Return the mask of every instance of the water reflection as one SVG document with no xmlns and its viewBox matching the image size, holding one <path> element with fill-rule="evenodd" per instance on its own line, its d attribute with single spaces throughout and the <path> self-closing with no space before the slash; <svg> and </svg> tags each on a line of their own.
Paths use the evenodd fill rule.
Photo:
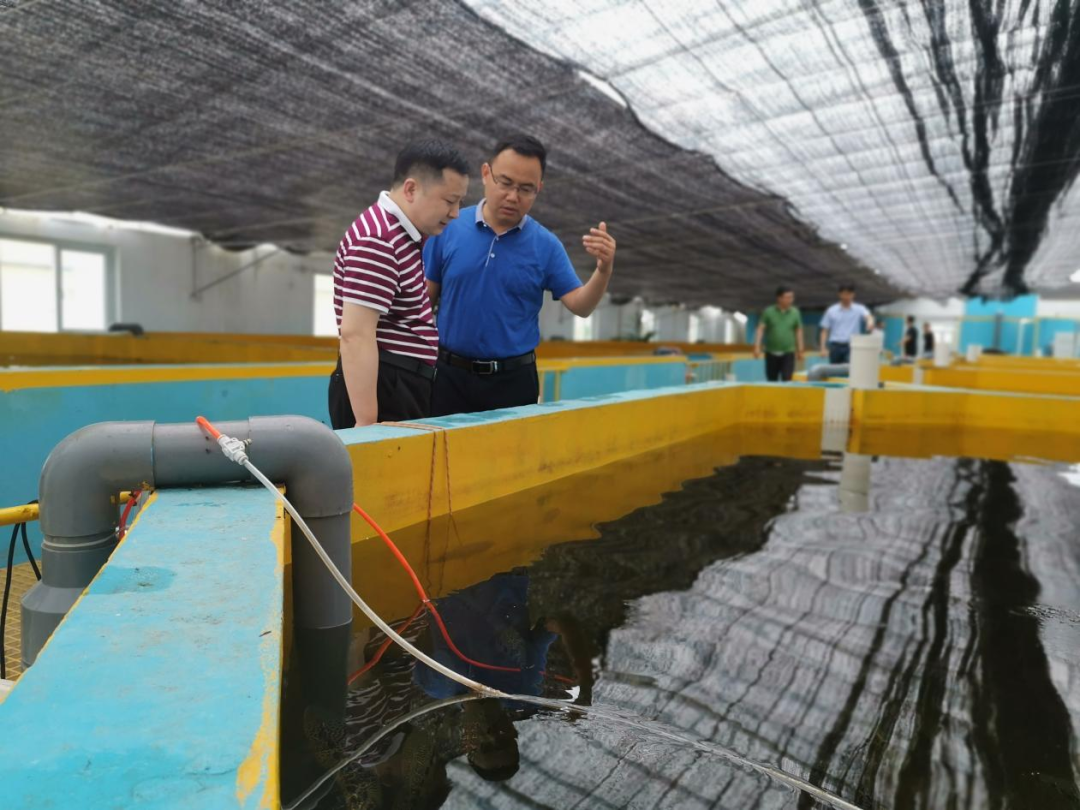
<svg viewBox="0 0 1080 810">
<path fill-rule="evenodd" d="M 868 511 L 872 460 L 871 456 L 853 453 L 844 453 L 843 457 L 838 492 L 841 511 L 852 513 L 859 513 Z"/>
<path fill-rule="evenodd" d="M 950 428 L 931 429 L 908 427 L 874 426 L 853 431 L 846 449 L 855 453 L 913 458 L 928 458 L 936 456 L 966 457 L 1007 461 L 1016 460 L 1045 460 L 1061 462 L 1074 462 L 1080 459 L 1080 434 L 1044 432 L 977 429 L 958 426 Z"/>
<path fill-rule="evenodd" d="M 467 689 L 393 646 L 380 656 L 384 635 L 373 627 L 358 638 L 364 660 L 374 664 L 361 668 L 353 679 L 344 718 L 322 711 L 322 701 L 312 699 L 310 687 L 291 696 L 311 761 L 304 772 L 309 780 L 314 772 L 347 758 L 351 761 L 300 807 L 439 807 L 449 793 L 446 764 L 463 755 L 475 776 L 490 782 L 504 782 L 519 772 L 520 756 L 514 723 L 536 714 L 536 707 L 517 701 L 487 699 L 449 705 L 446 710 L 409 719 L 411 714 L 426 704 L 468 694 Z M 530 597 L 527 571 L 499 574 L 436 601 L 447 632 L 445 636 L 428 614 L 418 615 L 400 630 L 436 661 L 489 686 L 512 694 L 566 697 L 566 684 L 575 683 L 576 702 L 587 703 L 591 698 L 592 652 L 572 616 Z M 366 743 L 393 726 L 393 732 L 369 748 Z M 308 667 L 300 665 L 300 677 L 307 683 Z M 557 660 L 548 654 L 556 647 L 562 648 Z M 350 754 L 363 746 L 366 750 L 358 757 Z"/>
<path fill-rule="evenodd" d="M 945 458 L 914 460 L 848 455 L 841 461 L 745 458 L 598 529 L 561 524 L 564 541 L 538 551 L 542 511 L 515 510 L 509 534 L 497 508 L 458 516 L 463 542 L 476 547 L 527 546 L 532 563 L 507 573 L 489 572 L 478 562 L 479 580 L 443 599 L 452 635 L 467 656 L 520 668 L 503 686 L 538 694 L 566 694 L 558 675 L 584 683 L 579 698 L 647 717 L 793 772 L 864 807 L 1077 808 L 1076 748 L 1080 719 L 1080 555 L 1075 524 L 1080 492 L 1052 467 Z M 446 707 L 407 724 L 363 756 L 319 807 L 812 807 L 814 801 L 724 762 L 588 716 L 573 723 L 513 705 L 484 702 Z M 307 778 L 413 708 L 458 689 L 399 655 L 390 654 L 350 691 L 348 720 L 336 743 L 320 746 L 310 727 L 298 737 L 315 750 Z M 615 491 L 597 479 L 586 488 L 562 483 L 556 501 L 532 494 L 549 511 L 575 493 Z M 455 658 L 422 622 L 408 632 L 448 664 Z M 380 638 L 363 627 L 354 663 L 369 659 Z M 430 568 L 435 579 L 448 562 Z"/>
</svg>

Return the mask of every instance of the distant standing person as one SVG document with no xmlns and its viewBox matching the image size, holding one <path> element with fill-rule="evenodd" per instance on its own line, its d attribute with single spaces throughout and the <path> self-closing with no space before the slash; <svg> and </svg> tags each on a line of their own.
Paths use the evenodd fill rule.
<svg viewBox="0 0 1080 810">
<path fill-rule="evenodd" d="M 432 140 L 407 145 L 396 159 L 392 186 L 348 227 L 334 260 L 334 306 L 340 337 L 338 365 L 331 375 L 328 394 L 331 423 L 335 430 L 381 422 L 429 417 L 438 343 L 432 306 L 426 290 L 421 249 L 422 237 L 438 234 L 457 216 L 468 186 L 468 163 L 459 151 L 444 142 Z"/>
<path fill-rule="evenodd" d="M 828 308 L 820 324 L 820 346 L 821 354 L 828 357 L 830 364 L 846 364 L 850 362 L 850 341 L 853 336 L 859 334 L 863 327 L 868 333 L 874 329 L 874 320 L 868 309 L 864 306 L 855 302 L 855 286 L 851 284 L 844 284 L 839 287 L 839 302 Z"/>
<path fill-rule="evenodd" d="M 923 352 L 925 357 L 932 357 L 934 352 L 935 344 L 935 336 L 932 330 L 930 322 L 925 322 L 923 330 Z"/>
<path fill-rule="evenodd" d="M 496 145 L 482 171 L 485 198 L 476 206 L 463 210 L 461 218 L 425 245 L 424 256 L 430 299 L 438 304 L 439 359 L 432 406 L 432 416 L 483 411 L 537 403 L 539 395 L 535 350 L 540 340 L 539 315 L 547 290 L 575 316 L 587 318 L 601 301 L 612 275 L 616 244 L 603 221 L 582 237 L 584 250 L 596 259 L 595 270 L 585 284 L 579 279 L 563 245 L 557 237 L 528 214 L 543 188 L 547 151 L 538 139 L 526 134 L 508 136 Z"/>
<path fill-rule="evenodd" d="M 804 351 L 803 333 L 801 313 L 794 305 L 794 294 L 790 287 L 781 286 L 776 289 L 776 302 L 765 309 L 761 316 L 755 335 L 754 358 L 760 358 L 763 350 L 765 354 L 765 371 L 767 380 L 786 382 L 791 380 L 795 369 L 796 359 L 801 361 Z"/>
<path fill-rule="evenodd" d="M 915 316 L 909 315 L 906 319 L 905 337 L 903 343 L 902 355 L 906 359 L 915 359 L 918 355 L 919 334 L 916 325 Z"/>
</svg>

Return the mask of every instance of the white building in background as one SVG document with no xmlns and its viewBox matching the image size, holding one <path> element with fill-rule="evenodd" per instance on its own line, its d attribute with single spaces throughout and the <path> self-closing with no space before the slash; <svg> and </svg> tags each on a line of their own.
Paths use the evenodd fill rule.
<svg viewBox="0 0 1080 810">
<path fill-rule="evenodd" d="M 100 331 L 117 322 L 138 323 L 147 331 L 173 331 L 337 335 L 333 309 L 332 254 L 292 255 L 270 244 L 240 251 L 226 250 L 189 231 L 148 223 L 137 223 L 72 212 L 58 213 L 0 209 L 0 329 L 15 331 Z M 651 306 L 639 298 L 614 302 L 609 294 L 588 319 L 579 319 L 549 297 L 541 310 L 540 325 L 543 340 L 639 340 L 647 337 L 654 342 L 742 342 L 742 327 L 732 312 L 708 306 L 693 310 L 681 305 Z"/>
<path fill-rule="evenodd" d="M 587 319 L 578 318 L 570 313 L 558 302 L 547 298 L 541 312 L 541 335 L 543 340 L 639 340 L 647 338 L 653 342 L 695 342 L 714 343 L 737 342 L 741 341 L 742 329 L 731 312 L 708 306 L 694 310 L 678 305 L 649 306 L 640 298 L 614 304 L 610 296 L 605 296 L 595 312 Z"/>
</svg>

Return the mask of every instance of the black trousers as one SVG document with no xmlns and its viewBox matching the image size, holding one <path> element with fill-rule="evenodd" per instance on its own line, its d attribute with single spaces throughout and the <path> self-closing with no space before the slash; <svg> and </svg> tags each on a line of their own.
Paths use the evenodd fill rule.
<svg viewBox="0 0 1080 810">
<path fill-rule="evenodd" d="M 477 375 L 465 369 L 452 366 L 440 360 L 437 365 L 437 371 L 432 400 L 432 416 L 436 416 L 487 411 L 538 403 L 539 398 L 539 381 L 535 362 L 504 372 L 488 375 Z"/>
<path fill-rule="evenodd" d="M 377 390 L 378 412 L 377 421 L 404 421 L 425 418 L 431 415 L 432 381 L 420 375 L 380 361 L 378 372 Z M 336 368 L 330 377 L 328 397 L 331 425 L 336 430 L 354 427 L 356 422 L 343 374 L 340 356 Z"/>
<path fill-rule="evenodd" d="M 828 344 L 829 360 L 829 364 L 845 364 L 850 362 L 850 343 L 839 343 L 830 341 Z"/>
<path fill-rule="evenodd" d="M 765 358 L 765 370 L 767 380 L 771 382 L 779 381 L 786 382 L 791 381 L 795 368 L 795 354 L 790 352 L 780 355 L 766 353 Z"/>
</svg>

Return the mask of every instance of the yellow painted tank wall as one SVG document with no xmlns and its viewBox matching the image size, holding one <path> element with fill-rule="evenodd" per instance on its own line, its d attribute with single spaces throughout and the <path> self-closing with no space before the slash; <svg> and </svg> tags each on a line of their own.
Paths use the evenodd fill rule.
<svg viewBox="0 0 1080 810">
<path fill-rule="evenodd" d="M 0 365 L 73 365 L 141 363 L 216 363 L 334 361 L 337 354 L 337 339 L 332 337 L 214 333 L 149 332 L 138 337 L 127 333 L 99 334 L 0 332 Z M 561 359 L 571 357 L 618 357 L 651 355 L 661 344 L 626 341 L 551 341 L 539 345 L 537 352 L 540 359 Z M 751 347 L 743 345 L 664 343 L 688 353 L 747 353 Z"/>
</svg>

